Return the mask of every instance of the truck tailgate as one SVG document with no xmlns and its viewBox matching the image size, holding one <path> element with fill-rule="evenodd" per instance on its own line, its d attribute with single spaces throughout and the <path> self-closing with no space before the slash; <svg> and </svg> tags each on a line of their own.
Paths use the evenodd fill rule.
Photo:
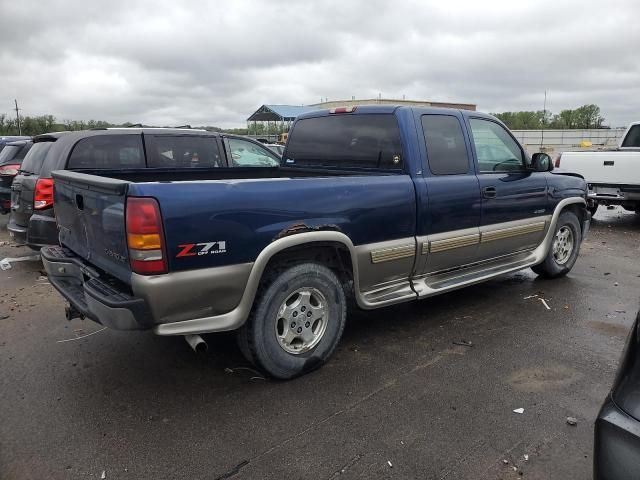
<svg viewBox="0 0 640 480">
<path fill-rule="evenodd" d="M 640 184 L 640 151 L 604 151 L 600 152 L 563 152 L 560 164 L 561 168 L 581 174 L 588 183 L 603 184 Z"/>
<path fill-rule="evenodd" d="M 125 203 L 129 182 L 121 180 L 68 171 L 56 171 L 52 173 L 54 180 L 54 201 L 56 216 L 60 232 L 60 240 L 61 244 L 92 264 L 126 283 L 130 283 L 131 272 L 129 263 L 125 221 Z"/>
</svg>

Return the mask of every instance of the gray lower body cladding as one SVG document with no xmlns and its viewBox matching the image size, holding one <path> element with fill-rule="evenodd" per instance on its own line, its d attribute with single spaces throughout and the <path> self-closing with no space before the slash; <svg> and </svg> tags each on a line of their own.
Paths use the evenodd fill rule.
<svg viewBox="0 0 640 480">
<path fill-rule="evenodd" d="M 243 293 L 252 264 L 244 264 L 185 272 L 180 272 L 157 276 L 132 275 L 132 288 L 98 273 L 67 249 L 60 247 L 44 247 L 41 252 L 43 263 L 51 283 L 80 314 L 101 324 L 117 330 L 138 330 L 155 328 L 160 324 L 225 314 L 224 309 L 231 310 L 238 304 Z M 220 330 L 236 329 L 239 325 L 221 325 Z"/>
</svg>

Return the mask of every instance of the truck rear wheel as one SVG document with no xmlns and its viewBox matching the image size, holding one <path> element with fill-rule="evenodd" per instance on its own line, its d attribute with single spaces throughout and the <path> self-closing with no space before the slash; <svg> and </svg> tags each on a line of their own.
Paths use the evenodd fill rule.
<svg viewBox="0 0 640 480">
<path fill-rule="evenodd" d="M 551 246 L 547 255 L 543 262 L 530 268 L 538 275 L 547 278 L 556 278 L 566 275 L 572 268 L 578 256 L 582 238 L 582 231 L 577 217 L 572 211 L 564 211 L 559 216 Z"/>
<path fill-rule="evenodd" d="M 342 335 L 346 320 L 346 299 L 342 284 L 334 272 L 324 266 L 314 263 L 302 263 L 269 275 L 258 293 L 251 315 L 238 334 L 240 348 L 247 359 L 272 376 L 279 379 L 290 379 L 316 369 L 326 362 L 334 351 Z"/>
</svg>

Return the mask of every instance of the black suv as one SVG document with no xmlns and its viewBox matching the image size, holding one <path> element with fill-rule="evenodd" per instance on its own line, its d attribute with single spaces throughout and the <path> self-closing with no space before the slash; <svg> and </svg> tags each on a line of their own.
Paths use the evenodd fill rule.
<svg viewBox="0 0 640 480">
<path fill-rule="evenodd" d="M 0 213 L 4 214 L 9 213 L 10 209 L 11 187 L 13 180 L 17 174 L 23 160 L 30 149 L 33 143 L 30 138 L 26 140 L 20 140 L 6 143 L 0 153 Z"/>
<path fill-rule="evenodd" d="M 12 186 L 11 207 L 11 218 L 7 229 L 15 241 L 35 248 L 58 243 L 58 235 L 53 206 L 53 180 L 50 172 L 57 170 L 70 170 L 92 173 L 108 170 L 114 173 L 123 172 L 132 178 L 142 182 L 152 168 L 156 172 L 167 172 L 168 180 L 181 180 L 181 172 L 207 171 L 212 168 L 239 167 L 279 167 L 280 160 L 276 154 L 258 142 L 248 138 L 203 130 L 172 128 L 115 128 L 45 134 L 34 137 L 34 146 L 25 159 L 21 169 Z"/>
</svg>

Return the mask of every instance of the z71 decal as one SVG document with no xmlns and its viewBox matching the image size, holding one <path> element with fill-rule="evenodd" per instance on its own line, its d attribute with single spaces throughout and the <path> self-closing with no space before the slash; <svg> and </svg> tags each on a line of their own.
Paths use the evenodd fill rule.
<svg viewBox="0 0 640 480">
<path fill-rule="evenodd" d="M 181 250 L 176 256 L 176 258 L 215 254 L 226 253 L 226 241 L 217 241 L 215 242 L 209 242 L 193 244 L 183 244 L 177 245 Z"/>
</svg>

